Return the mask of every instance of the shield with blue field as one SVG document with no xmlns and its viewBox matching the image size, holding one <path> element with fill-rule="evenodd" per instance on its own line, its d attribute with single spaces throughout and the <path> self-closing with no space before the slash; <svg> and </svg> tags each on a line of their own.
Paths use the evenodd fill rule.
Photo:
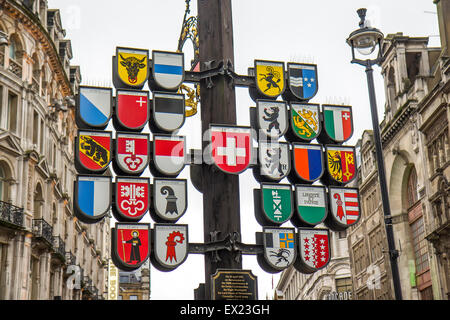
<svg viewBox="0 0 450 320">
<path fill-rule="evenodd" d="M 318 90 L 317 73 L 317 65 L 313 64 L 289 63 L 287 65 L 288 80 L 290 92 L 299 100 L 309 100 L 315 96 Z"/>
<path fill-rule="evenodd" d="M 264 258 L 269 268 L 265 267 L 265 271 L 271 272 L 270 269 L 274 272 L 279 272 L 287 268 L 293 264 L 296 258 L 295 229 L 292 228 L 263 227 Z"/>
<path fill-rule="evenodd" d="M 293 161 L 293 166 L 294 170 L 291 171 L 290 180 L 295 183 L 296 181 L 299 182 L 310 184 L 319 179 L 322 175 L 324 171 L 322 151 L 322 145 L 314 144 L 292 143 Z"/>
<path fill-rule="evenodd" d="M 112 115 L 112 89 L 99 87 L 80 86 L 78 96 L 77 94 L 76 115 L 76 123 L 78 127 L 87 129 L 91 128 L 96 129 L 105 129 Z"/>
<path fill-rule="evenodd" d="M 76 216 L 82 221 L 86 223 L 95 223 L 101 220 L 106 215 L 109 210 L 111 203 L 112 178 L 107 176 L 79 175 L 75 183 L 74 194 L 74 211 Z"/>
<path fill-rule="evenodd" d="M 176 91 L 184 80 L 184 54 L 181 52 L 172 52 L 158 51 L 154 50 L 152 53 L 152 73 L 153 81 L 149 82 L 150 87 L 152 91 L 158 90 L 165 91 Z"/>
</svg>

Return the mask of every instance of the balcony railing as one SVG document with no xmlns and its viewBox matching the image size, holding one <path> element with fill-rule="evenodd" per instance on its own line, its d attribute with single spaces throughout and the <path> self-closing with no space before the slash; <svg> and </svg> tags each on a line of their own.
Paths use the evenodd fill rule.
<svg viewBox="0 0 450 320">
<path fill-rule="evenodd" d="M 33 233 L 36 238 L 45 240 L 46 241 L 51 245 L 53 244 L 53 237 L 52 232 L 53 234 L 53 229 L 51 225 L 47 223 L 44 219 L 33 219 Z"/>
<path fill-rule="evenodd" d="M 19 63 L 15 61 L 11 58 L 9 60 L 9 70 L 14 74 L 20 78 L 22 78 L 22 67 Z"/>
<path fill-rule="evenodd" d="M 24 226 L 24 209 L 13 205 L 9 203 L 1 201 L 0 202 L 0 223 L 5 223 L 11 226 L 19 228 L 23 228 Z"/>
<path fill-rule="evenodd" d="M 53 236 L 53 247 L 55 251 L 55 253 L 59 255 L 62 259 L 65 259 L 65 244 L 61 237 L 59 236 Z"/>
</svg>

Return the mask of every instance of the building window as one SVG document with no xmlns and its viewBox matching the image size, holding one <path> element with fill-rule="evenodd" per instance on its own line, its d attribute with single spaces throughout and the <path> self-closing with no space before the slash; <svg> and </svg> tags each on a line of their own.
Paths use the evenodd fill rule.
<svg viewBox="0 0 450 320">
<path fill-rule="evenodd" d="M 38 142 L 39 124 L 39 116 L 37 112 L 35 111 L 33 111 L 33 131 L 32 140 L 33 144 L 37 146 Z"/>
<path fill-rule="evenodd" d="M 5 192 L 6 194 L 6 175 L 4 170 L 0 164 L 0 201 L 5 201 L 6 199 Z"/>
<path fill-rule="evenodd" d="M 350 277 L 346 278 L 337 279 L 335 280 L 336 286 L 336 291 L 337 293 L 346 292 L 351 292 L 352 290 L 352 281 Z"/>
<path fill-rule="evenodd" d="M 362 241 L 356 245 L 353 249 L 353 257 L 355 269 L 355 273 L 357 274 L 362 271 L 366 269 L 369 264 L 369 260 L 366 248 L 365 242 L 363 241 Z"/>
<path fill-rule="evenodd" d="M 427 242 L 425 238 L 425 232 L 424 228 L 423 217 L 421 217 L 411 224 L 411 228 L 413 241 L 415 258 L 416 268 L 416 273 L 421 273 L 425 271 L 429 268 L 428 255 L 427 246 Z"/>
<path fill-rule="evenodd" d="M 369 238 L 370 250 L 372 263 L 376 262 L 376 261 L 382 257 L 383 253 L 383 233 L 380 226 L 377 226 L 371 233 L 370 231 Z"/>
<path fill-rule="evenodd" d="M 129 300 L 138 300 L 138 296 L 136 295 L 130 295 L 129 298 Z"/>
<path fill-rule="evenodd" d="M 409 208 L 413 206 L 418 200 L 417 185 L 417 176 L 415 168 L 413 168 L 409 175 L 407 187 L 407 207 Z"/>
<path fill-rule="evenodd" d="M 388 281 L 386 276 L 384 276 L 380 281 L 380 285 L 379 287 L 375 286 L 375 299 L 378 300 L 391 300 L 392 298 L 390 294 L 391 290 L 390 289 L 390 284 Z"/>
<path fill-rule="evenodd" d="M 10 92 L 8 95 L 8 99 L 7 110 L 8 114 L 7 119 L 8 123 L 7 124 L 7 129 L 15 133 L 17 132 L 17 126 L 18 100 L 18 96 L 15 94 Z"/>
</svg>

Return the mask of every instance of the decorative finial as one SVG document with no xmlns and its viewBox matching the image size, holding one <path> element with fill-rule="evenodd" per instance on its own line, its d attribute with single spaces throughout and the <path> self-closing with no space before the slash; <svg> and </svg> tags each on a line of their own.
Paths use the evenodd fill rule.
<svg viewBox="0 0 450 320">
<path fill-rule="evenodd" d="M 365 23 L 365 19 L 367 10 L 366 8 L 361 8 L 357 10 L 357 13 L 361 20 L 360 20 L 359 24 L 360 28 L 363 28 Z"/>
</svg>

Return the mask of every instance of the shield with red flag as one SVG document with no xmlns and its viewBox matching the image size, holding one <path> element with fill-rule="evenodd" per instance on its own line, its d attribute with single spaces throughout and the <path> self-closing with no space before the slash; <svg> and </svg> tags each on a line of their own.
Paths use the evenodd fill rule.
<svg viewBox="0 0 450 320">
<path fill-rule="evenodd" d="M 117 90 L 116 96 L 115 117 L 116 121 L 114 123 L 117 130 L 123 129 L 136 131 L 140 131 L 146 124 L 149 118 L 150 109 L 148 101 L 148 91 Z"/>
<path fill-rule="evenodd" d="M 149 192 L 150 182 L 149 178 L 116 177 L 115 188 L 115 199 L 114 212 L 119 221 L 140 221 L 149 209 L 150 196 Z"/>
<path fill-rule="evenodd" d="M 211 141 L 211 147 L 212 161 L 218 168 L 226 173 L 237 174 L 241 173 L 249 167 L 252 156 L 251 133 L 251 127 L 227 126 L 210 125 Z"/>
<path fill-rule="evenodd" d="M 150 224 L 144 223 L 116 223 L 112 231 L 112 258 L 117 267 L 124 270 L 129 271 L 135 270 L 145 263 L 149 256 L 150 252 Z"/>
<path fill-rule="evenodd" d="M 114 166 L 115 170 L 119 171 L 118 174 L 133 175 L 140 175 L 148 165 L 149 159 L 149 151 L 150 147 L 149 136 L 148 134 L 140 134 L 117 132 L 115 141 L 116 145 L 115 149 Z"/>
</svg>

